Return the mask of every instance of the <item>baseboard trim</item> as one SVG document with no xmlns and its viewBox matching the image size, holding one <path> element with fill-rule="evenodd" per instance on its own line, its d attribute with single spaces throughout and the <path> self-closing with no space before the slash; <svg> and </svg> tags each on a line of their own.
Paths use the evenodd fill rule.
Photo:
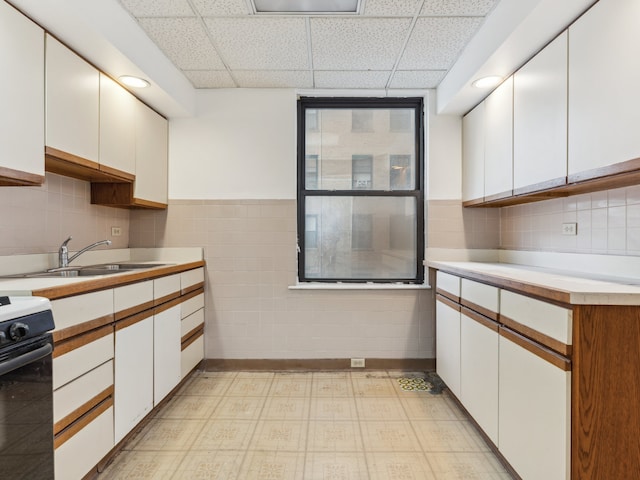
<svg viewBox="0 0 640 480">
<path fill-rule="evenodd" d="M 399 359 L 377 358 L 365 358 L 365 368 L 351 368 L 349 358 L 339 359 L 204 359 L 200 368 L 206 371 L 263 370 L 303 370 L 307 371 L 322 370 L 350 370 L 354 371 L 365 370 L 378 370 L 385 369 L 396 370 L 429 371 L 435 370 L 435 359 Z"/>
</svg>

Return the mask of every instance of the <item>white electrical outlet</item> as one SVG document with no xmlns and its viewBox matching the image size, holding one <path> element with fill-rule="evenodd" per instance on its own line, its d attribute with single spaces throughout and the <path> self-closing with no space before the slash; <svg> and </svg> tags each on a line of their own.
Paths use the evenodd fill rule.
<svg viewBox="0 0 640 480">
<path fill-rule="evenodd" d="M 114 236 L 121 236 L 122 232 L 120 227 L 113 226 L 112 228 L 111 226 L 111 235 Z"/>
<path fill-rule="evenodd" d="M 351 367 L 354 368 L 364 368 L 365 366 L 365 359 L 363 358 L 352 358 L 351 361 Z"/>
<path fill-rule="evenodd" d="M 577 235 L 577 223 L 563 223 L 562 226 L 562 235 Z"/>
</svg>

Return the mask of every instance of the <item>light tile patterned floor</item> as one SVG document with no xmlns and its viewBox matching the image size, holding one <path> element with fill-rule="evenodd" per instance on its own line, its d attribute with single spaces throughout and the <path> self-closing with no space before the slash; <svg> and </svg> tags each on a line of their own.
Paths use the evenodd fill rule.
<svg viewBox="0 0 640 480">
<path fill-rule="evenodd" d="M 287 480 L 511 480 L 510 476 L 446 392 L 438 395 L 422 391 L 404 391 L 398 377 L 423 377 L 420 373 L 408 374 L 395 371 L 331 372 L 197 372 L 143 430 L 139 432 L 98 478 L 102 480 L 122 479 Z"/>
</svg>

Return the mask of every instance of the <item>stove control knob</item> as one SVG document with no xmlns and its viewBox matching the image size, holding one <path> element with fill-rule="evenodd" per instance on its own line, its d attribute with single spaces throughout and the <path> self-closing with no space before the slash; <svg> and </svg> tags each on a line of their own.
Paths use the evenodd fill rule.
<svg viewBox="0 0 640 480">
<path fill-rule="evenodd" d="M 16 322 L 10 326 L 9 331 L 9 336 L 12 340 L 16 341 L 22 339 L 28 334 L 29 330 L 29 326 L 21 322 Z"/>
</svg>

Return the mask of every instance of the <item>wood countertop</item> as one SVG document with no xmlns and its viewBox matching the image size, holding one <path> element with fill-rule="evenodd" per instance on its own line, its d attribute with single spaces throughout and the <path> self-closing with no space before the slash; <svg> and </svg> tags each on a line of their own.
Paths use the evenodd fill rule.
<svg viewBox="0 0 640 480">
<path fill-rule="evenodd" d="M 147 269 L 139 269 L 120 272 L 106 275 L 75 277 L 4 278 L 0 279 L 0 295 L 7 296 L 40 296 L 52 299 L 50 300 L 107 289 L 178 273 L 204 266 L 205 262 L 201 260 L 190 262 L 173 262 L 164 260 L 150 263 L 164 263 L 160 266 L 153 266 Z"/>
<path fill-rule="evenodd" d="M 516 292 L 567 305 L 640 305 L 640 279 L 614 277 L 603 275 L 596 275 L 523 265 L 500 263 L 433 261 L 432 261 L 426 261 L 425 266 Z"/>
</svg>

